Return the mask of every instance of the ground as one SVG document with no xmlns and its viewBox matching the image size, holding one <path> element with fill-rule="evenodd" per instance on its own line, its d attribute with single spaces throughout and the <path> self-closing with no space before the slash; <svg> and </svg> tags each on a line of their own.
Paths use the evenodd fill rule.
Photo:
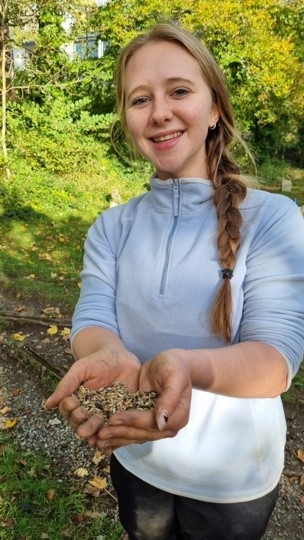
<svg viewBox="0 0 304 540">
<path fill-rule="evenodd" d="M 3 380 L 0 392 L 0 401 L 13 402 L 15 411 L 19 411 L 20 419 L 15 438 L 28 448 L 33 444 L 33 449 L 37 450 L 37 439 L 31 435 L 39 430 L 34 429 L 38 419 L 46 423 L 41 407 L 42 400 L 47 397 L 50 383 L 44 374 L 51 373 L 53 379 L 59 379 L 72 363 L 72 355 L 69 347 L 68 334 L 70 326 L 70 317 L 61 313 L 60 309 L 51 306 L 43 307 L 21 305 L 17 302 L 4 303 L 0 313 L 0 372 Z M 281 486 L 279 500 L 263 540 L 303 540 L 304 536 L 304 392 L 296 402 L 289 403 L 285 398 L 284 403 L 288 429 L 285 457 L 285 466 L 281 481 Z M 67 429 L 62 423 L 56 424 L 59 420 L 58 413 L 54 412 L 49 422 L 53 431 L 49 441 L 48 452 L 60 469 L 60 475 L 66 475 L 70 481 L 73 474 L 71 467 L 71 457 L 67 457 L 67 463 L 61 463 L 62 459 L 55 458 L 51 447 L 55 429 L 59 437 L 59 430 Z M 73 469 L 89 463 L 91 456 L 86 454 L 86 448 L 78 441 L 79 448 L 75 448 L 75 461 Z M 115 506 L 115 500 L 111 487 L 101 500 L 102 505 L 109 508 L 109 502 Z M 53 451 L 58 453 L 58 441 Z M 22 424 L 26 417 L 27 429 Z M 48 430 L 42 437 L 47 437 Z M 27 405 L 24 404 L 25 395 Z M 68 435 L 73 438 L 73 433 Z"/>
</svg>

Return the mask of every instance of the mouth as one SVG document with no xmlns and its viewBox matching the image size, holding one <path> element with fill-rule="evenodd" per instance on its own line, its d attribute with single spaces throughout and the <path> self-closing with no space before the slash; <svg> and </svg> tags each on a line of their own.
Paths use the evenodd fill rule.
<svg viewBox="0 0 304 540">
<path fill-rule="evenodd" d="M 156 143 L 169 141 L 170 140 L 180 137 L 183 133 L 182 131 L 177 131 L 175 132 L 157 137 L 152 137 L 151 140 Z"/>
</svg>

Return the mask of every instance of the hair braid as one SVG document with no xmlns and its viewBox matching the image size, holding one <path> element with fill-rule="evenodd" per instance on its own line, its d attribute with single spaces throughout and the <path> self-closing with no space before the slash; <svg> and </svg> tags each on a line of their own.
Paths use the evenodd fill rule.
<svg viewBox="0 0 304 540">
<path fill-rule="evenodd" d="M 219 259 L 222 267 L 225 271 L 223 275 L 223 281 L 217 293 L 211 312 L 211 324 L 214 333 L 223 337 L 227 342 L 231 341 L 232 299 L 231 279 L 241 238 L 242 217 L 239 208 L 240 202 L 245 198 L 247 190 L 238 167 L 229 154 L 228 146 L 233 137 L 234 129 L 232 125 L 230 134 L 226 124 L 224 128 L 221 118 L 217 127 L 218 133 L 216 137 L 211 133 L 208 142 L 207 149 L 209 160 L 209 172 L 214 188 L 214 202 L 216 209 L 218 225 L 217 244 Z"/>
</svg>

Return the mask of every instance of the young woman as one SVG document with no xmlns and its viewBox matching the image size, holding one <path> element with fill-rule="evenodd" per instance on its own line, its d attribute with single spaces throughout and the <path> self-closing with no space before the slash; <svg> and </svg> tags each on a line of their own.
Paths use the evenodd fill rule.
<svg viewBox="0 0 304 540">
<path fill-rule="evenodd" d="M 194 36 L 173 24 L 163 23 L 133 40 L 120 54 L 117 75 L 117 105 L 123 128 L 133 146 L 154 165 L 155 173 L 151 179 L 151 191 L 103 213 L 90 229 L 86 240 L 81 294 L 73 317 L 72 346 L 76 361 L 47 402 L 49 408 L 57 406 L 80 436 L 111 455 L 111 475 L 118 497 L 121 522 L 132 540 L 257 540 L 262 537 L 275 504 L 283 465 L 286 426 L 280 394 L 288 389 L 303 357 L 304 345 L 304 220 L 295 203 L 285 197 L 247 188 L 238 166 L 229 153 L 229 143 L 238 138 L 228 92 L 223 76 L 211 54 Z M 106 424 L 100 414 L 89 418 L 72 394 L 81 383 L 92 389 L 112 384 L 121 380 L 132 390 L 156 390 L 160 396 L 153 411 L 128 411 L 114 414 Z"/>
</svg>

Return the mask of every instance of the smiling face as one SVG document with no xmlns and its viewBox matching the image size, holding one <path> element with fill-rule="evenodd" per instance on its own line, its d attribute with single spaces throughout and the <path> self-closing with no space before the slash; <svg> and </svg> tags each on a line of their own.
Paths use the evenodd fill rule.
<svg viewBox="0 0 304 540">
<path fill-rule="evenodd" d="M 207 177 L 205 143 L 209 128 L 215 124 L 219 117 L 217 105 L 212 102 L 211 92 L 203 77 L 198 62 L 181 46 L 173 42 L 161 41 L 147 43 L 137 50 L 127 64 L 125 75 L 125 113 L 127 128 L 134 143 L 141 154 L 154 164 L 159 179 L 189 177 Z"/>
</svg>

